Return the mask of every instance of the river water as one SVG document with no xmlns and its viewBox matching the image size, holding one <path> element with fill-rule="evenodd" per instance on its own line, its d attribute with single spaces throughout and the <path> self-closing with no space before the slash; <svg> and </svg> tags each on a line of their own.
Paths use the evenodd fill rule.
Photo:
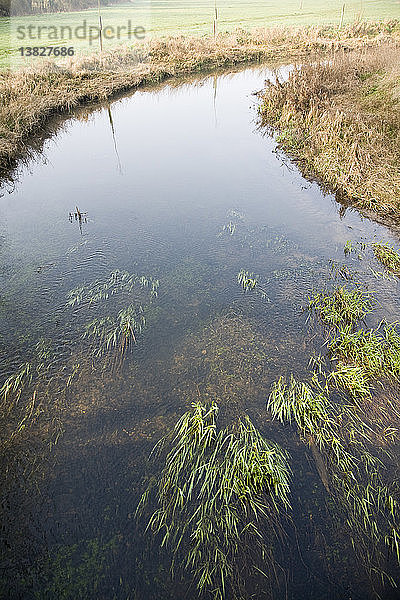
<svg viewBox="0 0 400 600">
<path fill-rule="evenodd" d="M 398 243 L 395 233 L 341 206 L 316 183 L 305 180 L 294 165 L 277 151 L 275 139 L 258 128 L 257 95 L 272 71 L 259 67 L 143 90 L 59 122 L 39 153 L 20 169 L 14 184 L 5 183 L 0 201 L 1 349 L 0 373 L 3 380 L 26 361 L 51 363 L 43 394 L 43 406 L 30 430 L 17 437 L 2 491 L 2 570 L 0 579 L 3 598 L 38 598 L 139 599 L 197 597 L 189 574 L 173 581 L 169 574 L 169 556 L 135 518 L 136 504 L 149 478 L 160 468 L 148 457 L 153 446 L 197 400 L 216 400 L 226 421 L 247 413 L 262 433 L 287 445 L 293 459 L 292 517 L 296 534 L 290 533 L 278 559 L 285 573 L 285 585 L 274 589 L 273 598 L 367 599 L 371 592 L 367 577 L 329 518 L 329 505 L 311 455 L 292 430 L 281 434 L 264 409 L 271 383 L 282 374 L 306 375 L 310 353 L 321 348 L 322 333 L 311 329 L 303 308 L 311 291 L 329 286 L 332 261 L 354 271 L 370 290 L 375 290 L 380 302 L 375 318 L 397 319 L 399 305 L 398 282 L 374 277 L 370 266 L 379 271 L 379 264 L 342 252 L 347 239 L 355 245 L 368 239 Z M 159 281 L 157 296 L 144 287 L 138 293 L 146 315 L 146 327 L 136 335 L 138 341 L 117 365 L 105 357 L 97 357 L 87 338 L 81 338 L 88 321 L 118 314 L 132 297 L 122 286 L 98 301 L 68 304 L 70 290 L 105 282 L 117 270 Z M 267 297 L 243 291 L 236 277 L 241 269 L 257 274 Z M 248 597 L 267 598 L 268 589 L 249 587 Z M 388 586 L 384 597 L 396 597 Z"/>
</svg>

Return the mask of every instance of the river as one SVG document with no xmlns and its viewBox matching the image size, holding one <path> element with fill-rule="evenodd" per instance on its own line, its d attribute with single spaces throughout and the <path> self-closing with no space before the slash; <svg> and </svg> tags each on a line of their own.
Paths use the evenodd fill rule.
<svg viewBox="0 0 400 600">
<path fill-rule="evenodd" d="M 371 593 L 367 578 L 329 519 L 325 492 L 311 455 L 292 428 L 283 432 L 267 415 L 265 405 L 271 383 L 284 373 L 305 377 L 311 352 L 321 350 L 322 333 L 311 326 L 303 309 L 311 292 L 329 286 L 332 261 L 354 271 L 370 290 L 375 290 L 380 303 L 374 318 L 396 319 L 399 307 L 398 280 L 374 278 L 370 260 L 343 253 L 347 240 L 361 248 L 366 239 L 398 243 L 398 237 L 388 229 L 338 204 L 333 196 L 302 177 L 297 167 L 277 150 L 276 140 L 258 127 L 257 95 L 272 72 L 264 66 L 150 88 L 54 122 L 54 131 L 34 157 L 20 167 L 12 182 L 4 183 L 0 201 L 1 347 L 0 371 L 4 379 L 27 360 L 36 365 L 35 378 L 44 377 L 43 405 L 29 434 L 18 436 L 2 493 L 2 598 L 155 599 L 197 597 L 189 575 L 173 581 L 168 573 L 169 558 L 135 518 L 135 508 L 147 482 L 160 466 L 148 457 L 153 446 L 197 400 L 216 400 L 227 422 L 247 413 L 262 433 L 285 444 L 293 459 L 292 515 L 297 534 L 290 533 L 279 560 L 286 574 L 286 587 L 275 590 L 273 598 L 364 599 Z M 147 321 L 132 347 L 116 363 L 96 354 L 96 338 L 82 338 L 86 325 L 95 319 L 113 319 L 136 295 Z M 241 269 L 256 274 L 265 294 L 244 292 L 236 279 Z M 257 598 L 265 597 L 258 587 Z"/>
</svg>

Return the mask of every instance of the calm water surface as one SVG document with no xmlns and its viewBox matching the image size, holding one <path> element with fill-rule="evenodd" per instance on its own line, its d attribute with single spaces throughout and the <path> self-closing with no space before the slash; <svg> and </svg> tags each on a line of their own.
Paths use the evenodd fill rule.
<svg viewBox="0 0 400 600">
<path fill-rule="evenodd" d="M 294 434 L 281 434 L 268 418 L 264 408 L 270 384 L 282 374 L 305 375 L 311 352 L 320 348 L 322 336 L 309 328 L 303 307 L 310 292 L 328 285 L 332 260 L 355 271 L 367 286 L 379 294 L 378 315 L 395 321 L 399 309 L 398 282 L 375 279 L 366 260 L 343 256 L 344 243 L 376 239 L 398 243 L 391 231 L 339 206 L 331 195 L 323 195 L 318 185 L 304 180 L 295 167 L 276 151 L 276 142 L 257 128 L 257 96 L 270 72 L 267 68 L 250 68 L 237 73 L 143 91 L 65 122 L 44 145 L 42 154 L 21 169 L 16 185 L 5 185 L 0 201 L 1 349 L 0 370 L 3 380 L 25 360 L 36 360 L 38 341 L 47 348 L 47 358 L 59 372 L 59 385 L 52 380 L 47 391 L 49 406 L 34 432 L 15 450 L 2 495 L 2 593 L 5 598 L 36 598 L 141 599 L 197 597 L 189 578 L 172 582 L 168 572 L 168 554 L 161 554 L 133 517 L 140 492 L 157 467 L 148 457 L 151 449 L 196 399 L 216 399 L 226 421 L 247 412 L 262 432 L 273 439 L 283 435 L 294 464 L 293 507 L 296 535 L 291 534 L 279 560 L 287 574 L 285 589 L 274 590 L 274 598 L 369 598 L 368 582 L 351 553 L 343 554 L 340 541 L 333 535 L 325 507 L 323 489 L 312 460 Z M 117 269 L 159 280 L 157 299 L 141 291 L 148 324 L 120 369 L 91 356 L 89 343 L 81 337 L 87 322 L 119 311 L 127 298 L 119 293 L 93 305 L 67 306 L 67 293 L 72 289 L 106 279 Z M 268 298 L 243 293 L 236 279 L 241 269 L 258 274 Z M 63 432 L 56 445 L 47 450 L 53 428 Z M 85 215 L 81 224 L 68 214 L 77 208 Z M 66 394 L 62 384 L 72 372 L 76 373 Z M 34 455 L 37 462 L 33 471 L 28 467 Z M 255 597 L 267 597 L 258 587 Z"/>
</svg>

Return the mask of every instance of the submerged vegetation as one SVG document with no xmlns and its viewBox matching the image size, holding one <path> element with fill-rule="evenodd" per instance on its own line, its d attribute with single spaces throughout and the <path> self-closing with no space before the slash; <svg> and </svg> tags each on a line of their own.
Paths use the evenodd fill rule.
<svg viewBox="0 0 400 600">
<path fill-rule="evenodd" d="M 118 545 L 118 539 L 115 535 L 110 541 L 104 542 L 98 538 L 86 540 L 67 546 L 58 545 L 39 559 L 35 565 L 35 571 L 24 581 L 25 593 L 29 594 L 32 588 L 37 588 L 37 580 L 43 583 L 34 595 L 35 600 L 51 600 L 55 598 L 59 600 L 71 600 L 75 598 L 89 598 L 93 592 L 99 597 L 106 576 L 110 568 L 112 553 Z M 32 577 L 36 581 L 31 581 Z"/>
<path fill-rule="evenodd" d="M 366 259 L 370 262 L 369 269 L 373 276 L 377 279 L 395 280 L 397 276 L 400 277 L 400 256 L 393 246 L 387 242 L 376 242 L 358 241 L 352 244 L 351 240 L 347 240 L 343 250 L 346 257 L 356 258 L 360 261 Z M 378 262 L 384 267 L 384 271 L 377 271 L 374 267 L 374 262 Z M 343 268 L 348 269 L 345 265 Z"/>
<path fill-rule="evenodd" d="M 331 365 L 329 370 L 323 356 L 311 357 L 310 362 L 314 369 L 307 381 L 297 381 L 292 375 L 288 380 L 281 376 L 272 386 L 266 406 L 274 419 L 286 424 L 294 422 L 306 446 L 310 448 L 318 474 L 329 496 L 334 498 L 332 506 L 343 515 L 355 553 L 365 566 L 375 590 L 383 589 L 388 581 L 394 587 L 396 582 L 390 574 L 394 562 L 400 566 L 400 508 L 398 502 L 400 490 L 392 475 L 392 468 L 396 461 L 391 448 L 399 437 L 400 414 L 396 398 L 392 398 L 387 388 L 388 381 L 398 385 L 400 378 L 400 335 L 397 324 L 379 323 L 376 328 L 366 328 L 365 319 L 374 309 L 375 303 L 372 294 L 357 288 L 349 289 L 345 286 L 338 286 L 331 292 L 315 293 L 311 296 L 308 309 L 316 313 L 327 330 L 326 346 Z"/>
<path fill-rule="evenodd" d="M 153 299 L 158 297 L 159 280 L 143 275 L 130 274 L 126 271 L 115 270 L 104 280 L 98 280 L 89 285 L 84 285 L 71 290 L 67 296 L 67 305 L 72 307 L 81 305 L 89 309 L 108 300 L 113 297 L 117 296 L 114 306 L 114 313 L 94 318 L 86 324 L 83 338 L 91 340 L 94 357 L 98 357 L 113 351 L 115 362 L 120 364 L 127 351 L 132 349 L 133 345 L 137 343 L 137 336 L 142 332 L 146 325 L 145 313 Z M 115 304 L 131 301 L 124 305 L 115 315 Z"/>
<path fill-rule="evenodd" d="M 398 502 L 400 490 L 392 474 L 395 461 L 392 449 L 399 435 L 400 415 L 395 399 L 383 393 L 378 381 L 398 383 L 400 372 L 400 335 L 396 324 L 381 323 L 373 329 L 368 329 L 365 321 L 373 315 L 376 304 L 373 294 L 352 283 L 347 286 L 338 286 L 331 292 L 315 293 L 310 297 L 309 310 L 315 312 L 326 331 L 327 357 L 317 356 L 309 361 L 314 369 L 307 381 L 281 377 L 272 385 L 267 404 L 272 419 L 283 424 L 294 423 L 315 464 L 316 471 L 326 493 L 328 514 L 333 530 L 341 522 L 338 540 L 345 534 L 359 561 L 363 565 L 376 592 L 396 583 L 392 573 L 400 564 L 400 508 Z M 156 454 L 162 456 L 163 469 L 160 477 L 152 482 L 142 498 L 138 511 L 140 515 L 146 506 L 156 508 L 147 525 L 158 541 L 172 552 L 172 572 L 176 574 L 180 567 L 191 572 L 199 592 L 213 592 L 215 598 L 241 597 L 242 579 L 246 575 L 248 593 L 251 570 L 272 578 L 277 548 L 282 548 L 282 524 L 289 516 L 289 458 L 283 449 L 264 440 L 247 418 L 239 416 L 236 424 L 218 431 L 216 417 L 219 409 L 214 405 L 197 404 L 177 422 L 173 432 L 156 447 Z M 249 290 L 255 290 L 258 279 L 254 274 L 242 270 L 241 277 Z M 238 414 L 229 406 L 235 399 L 221 393 L 227 404 L 228 414 Z M 260 490 L 264 490 L 262 504 L 253 506 L 252 495 L 259 499 Z M 218 381 L 224 386 L 223 372 L 218 370 Z M 265 480 L 257 482 L 265 468 Z M 268 462 L 264 464 L 261 450 Z"/>
<path fill-rule="evenodd" d="M 86 325 L 84 336 L 90 338 L 97 338 L 99 343 L 97 354 L 100 355 L 112 348 L 117 349 L 120 354 L 124 355 L 127 350 L 132 347 L 132 343 L 136 344 L 136 335 L 142 331 L 146 323 L 142 306 L 137 307 L 130 305 L 118 313 L 117 318 L 107 317 L 99 319 L 95 319 Z"/>
<path fill-rule="evenodd" d="M 390 272 L 400 277 L 400 256 L 396 250 L 388 244 L 378 243 L 371 244 L 372 245 L 375 256 L 378 261 Z"/>
<path fill-rule="evenodd" d="M 295 243 L 287 238 L 283 233 L 268 225 L 264 226 L 253 225 L 247 222 L 244 214 L 234 210 L 230 210 L 227 215 L 230 220 L 223 226 L 221 231 L 218 234 L 218 238 L 228 234 L 230 239 L 244 249 L 248 249 L 254 254 L 263 253 L 267 250 L 276 253 L 280 253 L 290 248 L 294 249 L 296 247 Z M 242 269 L 238 275 L 238 281 L 241 282 L 246 271 Z"/>
<path fill-rule="evenodd" d="M 149 289 L 150 293 L 150 297 L 157 297 L 159 285 L 159 281 L 151 277 L 147 277 L 143 275 L 139 276 L 125 271 L 116 270 L 111 272 L 108 278 L 104 280 L 98 280 L 89 285 L 80 286 L 72 290 L 68 293 L 68 305 L 73 306 L 81 304 L 87 304 L 90 306 L 94 303 L 108 299 L 118 293 L 124 292 L 129 294 L 133 292 L 135 288 Z"/>
<path fill-rule="evenodd" d="M 29 431 L 33 427 L 43 421 L 46 430 L 49 410 L 52 415 L 52 423 L 58 425 L 54 428 L 50 428 L 48 432 L 50 442 L 55 444 L 62 428 L 57 422 L 56 413 L 57 404 L 51 400 L 52 394 L 57 393 L 59 400 L 64 391 L 69 387 L 79 369 L 79 364 L 75 364 L 70 368 L 64 367 L 61 374 L 54 358 L 52 349 L 49 343 L 42 339 L 35 346 L 32 352 L 30 361 L 22 364 L 5 380 L 0 390 L 0 417 L 1 427 L 0 444 L 2 452 L 16 443 L 18 437 Z"/>
<path fill-rule="evenodd" d="M 397 324 L 388 324 L 382 323 L 375 329 L 352 331 L 349 326 L 341 328 L 327 343 L 331 358 L 336 364 L 336 368 L 329 377 L 340 387 L 347 391 L 353 396 L 362 396 L 371 395 L 371 386 L 384 388 L 384 382 L 390 380 L 397 382 L 400 376 L 400 336 Z"/>
<path fill-rule="evenodd" d="M 281 516 L 289 507 L 289 492 L 290 470 L 286 453 L 277 445 L 264 439 L 247 417 L 240 419 L 233 426 L 218 430 L 217 425 L 218 408 L 215 404 L 205 405 L 198 403 L 178 421 L 172 434 L 161 442 L 157 450 L 166 453 L 164 468 L 158 481 L 144 493 L 138 509 L 140 514 L 150 501 L 151 493 L 155 491 L 157 508 L 150 518 L 148 527 L 153 533 L 161 535 L 161 545 L 169 547 L 173 553 L 172 572 L 180 565 L 192 572 L 195 584 L 199 592 L 209 591 L 215 598 L 236 597 L 244 587 L 245 572 L 259 572 L 266 577 L 272 577 L 274 560 L 272 551 L 274 539 L 281 534 Z"/>
<path fill-rule="evenodd" d="M 266 292 L 263 288 L 259 283 L 259 276 L 244 270 L 245 269 L 241 269 L 237 276 L 238 282 L 244 292 L 253 291 L 258 294 L 264 299 L 268 299 L 268 296 Z"/>
<path fill-rule="evenodd" d="M 322 292 L 313 294 L 310 299 L 309 304 L 309 309 L 314 311 L 324 323 L 331 326 L 352 325 L 357 321 L 363 318 L 373 310 L 373 301 L 370 293 L 359 289 L 350 290 L 343 286 L 339 286 L 331 294 Z"/>
<path fill-rule="evenodd" d="M 281 147 L 297 160 L 306 175 L 316 175 L 329 188 L 338 192 L 340 197 L 345 196 L 364 209 L 371 209 L 382 214 L 398 215 L 400 199 L 399 143 L 400 125 L 399 79 L 398 74 L 399 52 L 398 43 L 364 51 L 345 54 L 339 53 L 330 60 L 311 61 L 295 67 L 290 73 L 287 81 L 282 82 L 277 74 L 276 82 L 268 82 L 261 108 L 263 123 L 278 131 L 278 141 Z"/>
<path fill-rule="evenodd" d="M 383 387 L 383 382 L 389 380 L 396 381 L 400 380 L 400 335 L 398 323 L 389 324 L 382 321 L 376 328 L 357 328 L 359 322 L 373 311 L 375 302 L 371 293 L 358 288 L 350 290 L 343 286 L 338 286 L 330 293 L 315 293 L 311 298 L 309 304 L 309 310 L 314 311 L 325 325 L 330 328 L 326 343 L 330 359 L 335 366 L 328 378 L 331 384 L 336 384 L 337 388 L 348 392 L 352 396 L 371 396 L 371 386 L 379 384 Z"/>
<path fill-rule="evenodd" d="M 302 439 L 311 447 L 321 479 L 329 494 L 333 494 L 338 505 L 343 512 L 354 550 L 367 569 L 373 582 L 378 572 L 382 584 L 387 579 L 395 586 L 395 581 L 385 572 L 387 551 L 391 552 L 395 560 L 400 564 L 400 514 L 397 499 L 399 491 L 396 484 L 389 485 L 385 482 L 386 470 L 383 462 L 371 453 L 369 441 L 369 425 L 364 422 L 362 413 L 346 403 L 339 403 L 330 398 L 329 388 L 322 386 L 314 376 L 313 383 L 297 382 L 292 376 L 288 383 L 281 377 L 273 386 L 266 406 L 274 418 L 284 423 L 295 421 Z"/>
</svg>

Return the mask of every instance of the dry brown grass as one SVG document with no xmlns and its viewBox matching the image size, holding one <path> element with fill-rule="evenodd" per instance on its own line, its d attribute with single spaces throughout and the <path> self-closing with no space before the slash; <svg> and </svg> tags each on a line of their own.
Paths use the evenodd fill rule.
<svg viewBox="0 0 400 600">
<path fill-rule="evenodd" d="M 77 105 L 105 99 L 116 93 L 136 88 L 149 83 L 159 82 L 167 78 L 259 60 L 289 60 L 316 54 L 336 52 L 341 49 L 351 49 L 381 45 L 382 41 L 394 35 L 397 23 L 360 23 L 344 28 L 340 31 L 328 27 L 322 28 L 312 27 L 301 29 L 278 28 L 259 30 L 250 34 L 243 31 L 218 36 L 215 40 L 211 38 L 189 38 L 181 37 L 155 40 L 134 49 L 122 49 L 73 61 L 62 68 L 44 62 L 33 69 L 0 73 L 0 168 L 4 173 L 26 150 L 28 137 L 38 131 L 52 114 L 70 110 Z"/>
<path fill-rule="evenodd" d="M 349 54 L 338 53 L 333 60 L 312 62 L 296 67 L 287 81 L 268 84 L 262 107 L 263 122 L 280 131 L 278 139 L 282 147 L 298 160 L 304 172 L 309 175 L 316 175 L 331 189 L 348 198 L 362 208 L 386 215 L 400 216 L 400 71 L 399 66 L 400 46 L 395 37 L 377 47 L 360 50 Z"/>
</svg>

